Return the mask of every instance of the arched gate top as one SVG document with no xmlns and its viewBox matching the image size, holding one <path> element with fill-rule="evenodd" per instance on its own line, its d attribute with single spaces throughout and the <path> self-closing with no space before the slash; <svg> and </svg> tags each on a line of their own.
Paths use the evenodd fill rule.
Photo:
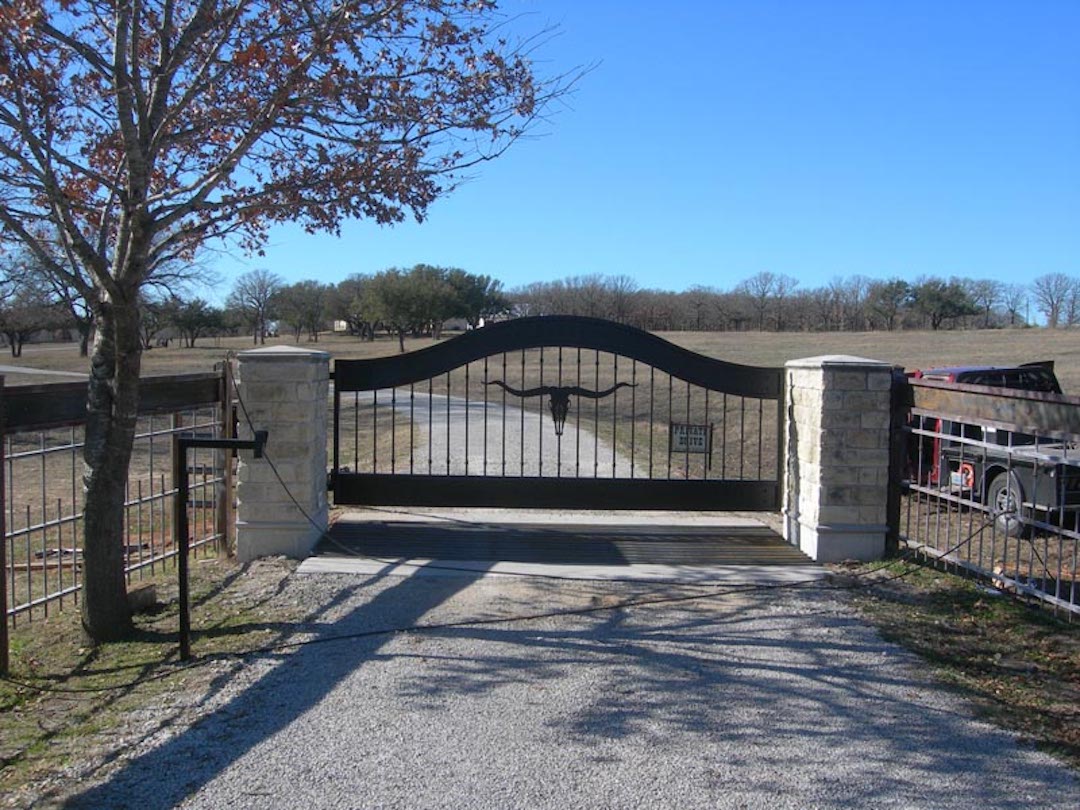
<svg viewBox="0 0 1080 810">
<path fill-rule="evenodd" d="M 335 386 L 338 391 L 362 391 L 408 385 L 448 372 L 474 361 L 502 353 L 529 349 L 562 347 L 607 352 L 641 362 L 697 386 L 740 396 L 779 400 L 782 387 L 782 376 L 776 368 L 743 365 L 719 360 L 688 350 L 641 329 L 600 319 L 575 316 L 535 316 L 497 322 L 424 349 L 394 356 L 360 360 L 340 360 L 335 362 Z"/>
</svg>

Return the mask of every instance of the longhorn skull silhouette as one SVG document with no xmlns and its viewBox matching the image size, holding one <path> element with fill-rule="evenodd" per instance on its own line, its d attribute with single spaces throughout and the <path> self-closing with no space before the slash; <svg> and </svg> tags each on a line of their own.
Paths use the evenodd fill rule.
<svg viewBox="0 0 1080 810">
<path fill-rule="evenodd" d="M 509 393 L 522 398 L 545 395 L 549 395 L 549 406 L 553 417 L 556 436 L 562 436 L 569 409 L 570 396 L 577 396 L 593 399 L 601 399 L 610 395 L 620 388 L 627 387 L 633 387 L 637 385 L 624 382 L 617 383 L 611 387 L 602 391 L 593 391 L 577 386 L 541 386 L 522 390 L 514 388 L 499 380 L 484 383 L 487 385 L 497 385 Z"/>
</svg>

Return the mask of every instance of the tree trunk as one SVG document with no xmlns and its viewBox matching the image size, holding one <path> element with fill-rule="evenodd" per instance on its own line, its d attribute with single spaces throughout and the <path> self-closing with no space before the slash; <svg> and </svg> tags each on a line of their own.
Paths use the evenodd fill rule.
<svg viewBox="0 0 1080 810">
<path fill-rule="evenodd" d="M 79 357 L 89 357 L 89 352 L 90 336 L 93 328 L 88 324 L 84 327 L 81 323 L 78 327 L 79 335 Z"/>
<path fill-rule="evenodd" d="M 81 621 L 85 630 L 95 641 L 110 641 L 128 636 L 132 629 L 131 614 L 127 599 L 124 566 L 124 503 L 138 407 L 138 386 L 141 357 L 138 335 L 138 312 L 135 296 L 128 301 L 104 302 L 99 311 L 89 378 L 84 462 L 84 577 Z"/>
</svg>

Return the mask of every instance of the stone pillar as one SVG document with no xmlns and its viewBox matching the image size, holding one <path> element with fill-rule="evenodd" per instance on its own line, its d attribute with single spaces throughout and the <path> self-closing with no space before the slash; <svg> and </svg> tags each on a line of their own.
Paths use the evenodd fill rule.
<svg viewBox="0 0 1080 810">
<path fill-rule="evenodd" d="M 306 558 L 328 524 L 328 504 L 326 483 L 329 376 L 329 353 L 289 347 L 266 347 L 238 354 L 237 387 L 247 413 L 239 409 L 239 438 L 252 438 L 252 428 L 268 430 L 266 454 L 282 478 L 280 482 L 266 459 L 253 459 L 250 453 L 241 453 L 237 481 L 237 556 L 243 563 L 262 556 L 277 555 Z"/>
<path fill-rule="evenodd" d="M 788 378 L 786 433 L 786 489 L 784 497 L 785 536 L 818 562 L 833 562 L 845 559 L 870 560 L 882 558 L 886 547 L 890 449 L 891 364 L 850 356 L 823 356 L 790 361 L 785 365 Z"/>
</svg>

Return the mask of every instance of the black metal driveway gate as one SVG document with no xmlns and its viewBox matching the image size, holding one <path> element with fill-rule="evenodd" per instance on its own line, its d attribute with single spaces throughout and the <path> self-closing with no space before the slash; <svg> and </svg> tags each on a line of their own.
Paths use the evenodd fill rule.
<svg viewBox="0 0 1080 810">
<path fill-rule="evenodd" d="M 616 509 L 777 510 L 781 494 L 781 441 L 783 376 L 780 369 L 743 366 L 705 357 L 635 328 L 591 318 L 553 316 L 523 318 L 492 324 L 416 352 L 378 359 L 336 361 L 334 372 L 334 436 L 331 484 L 336 504 L 431 505 Z"/>
</svg>

